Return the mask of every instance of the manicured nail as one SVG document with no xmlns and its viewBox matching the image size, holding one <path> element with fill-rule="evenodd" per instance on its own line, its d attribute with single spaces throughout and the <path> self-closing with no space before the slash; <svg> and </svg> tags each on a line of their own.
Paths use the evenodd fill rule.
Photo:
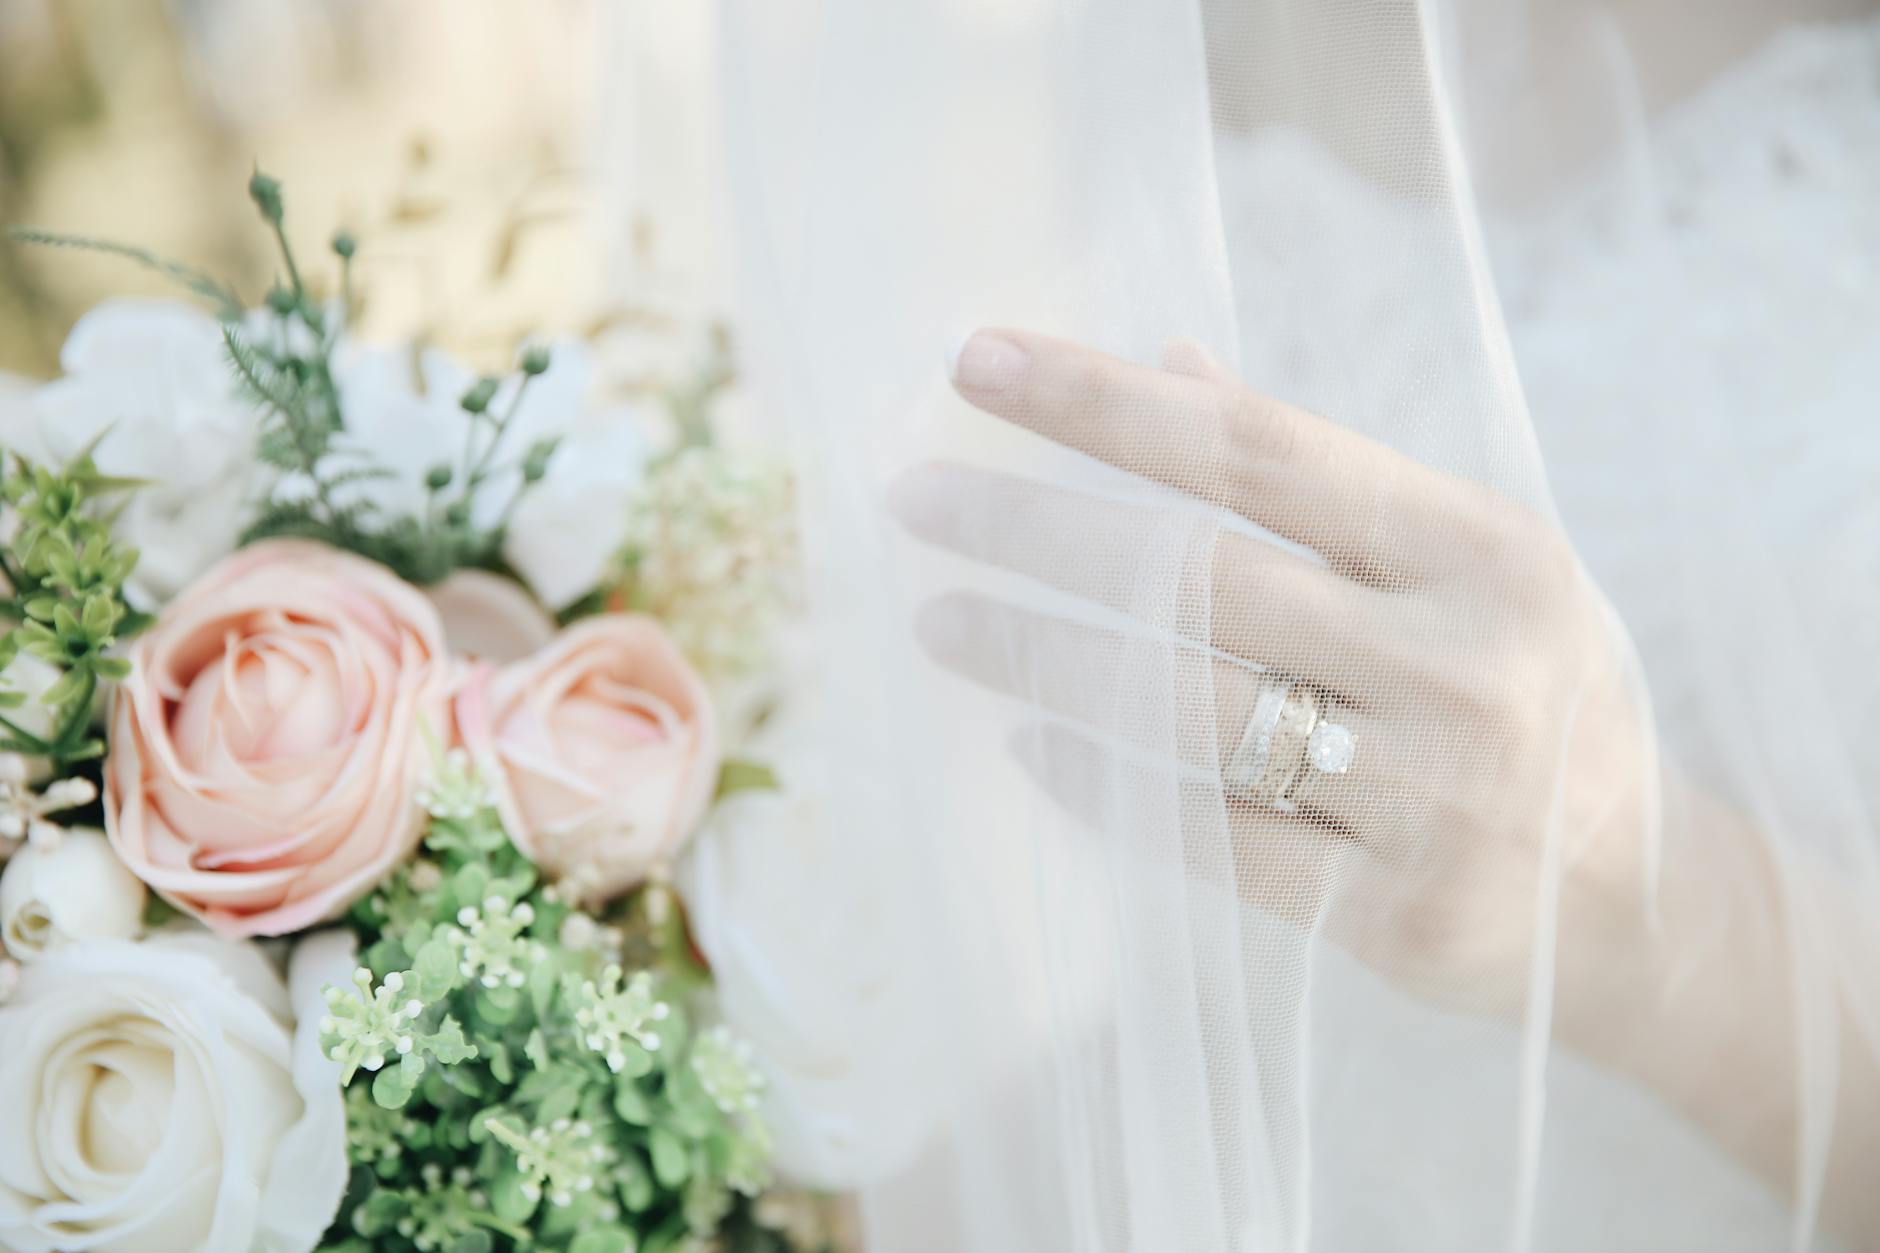
<svg viewBox="0 0 1880 1253">
<path fill-rule="evenodd" d="M 960 349 L 953 364 L 952 375 L 954 383 L 963 390 L 986 392 L 1006 390 L 1018 383 L 1029 367 L 1029 355 L 1016 341 L 994 332 L 981 331 L 972 335 Z"/>
</svg>

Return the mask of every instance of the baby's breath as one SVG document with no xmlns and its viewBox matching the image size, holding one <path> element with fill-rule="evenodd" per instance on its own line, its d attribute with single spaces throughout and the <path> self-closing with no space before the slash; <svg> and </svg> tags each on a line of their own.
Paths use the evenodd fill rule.
<svg viewBox="0 0 1880 1253">
<path fill-rule="evenodd" d="M 625 541 L 619 561 L 623 591 L 632 607 L 657 615 L 693 662 L 710 675 L 736 675 L 761 664 L 768 654 L 784 610 L 794 599 L 797 573 L 792 490 L 789 476 L 773 462 L 713 446 L 692 446 L 679 451 L 652 473 L 629 513 Z"/>
</svg>

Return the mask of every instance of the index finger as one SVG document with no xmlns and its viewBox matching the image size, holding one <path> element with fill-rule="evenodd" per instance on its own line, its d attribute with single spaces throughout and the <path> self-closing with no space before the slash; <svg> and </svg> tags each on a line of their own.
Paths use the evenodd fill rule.
<svg viewBox="0 0 1880 1253">
<path fill-rule="evenodd" d="M 1463 483 L 1318 416 L 1220 379 L 1145 368 L 1051 336 L 1007 330 L 985 330 L 972 335 L 959 353 L 952 376 L 957 391 L 978 408 L 1133 473 L 1160 482 L 1236 513 L 1318 552 L 1335 570 L 1363 581 L 1390 583 L 1424 572 L 1472 497 Z"/>
</svg>

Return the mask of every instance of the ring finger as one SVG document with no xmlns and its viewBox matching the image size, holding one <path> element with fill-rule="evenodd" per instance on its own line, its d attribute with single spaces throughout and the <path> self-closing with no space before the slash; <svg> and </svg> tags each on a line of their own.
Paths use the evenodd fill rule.
<svg viewBox="0 0 1880 1253">
<path fill-rule="evenodd" d="M 991 689 L 1015 697 L 1152 754 L 1172 753 L 1184 766 L 1216 780 L 1244 736 L 1262 689 L 1277 676 L 1193 645 L 1135 636 L 1047 616 L 973 594 L 955 593 L 930 602 L 921 612 L 920 636 L 929 653 L 950 670 Z M 1328 717 L 1351 732 L 1355 747 L 1347 770 L 1327 775 L 1306 762 L 1288 795 L 1300 816 L 1355 830 L 1380 796 L 1404 797 L 1411 782 L 1392 764 L 1406 759 L 1391 727 L 1363 709 L 1321 701 Z M 1144 721 L 1140 711 L 1164 707 L 1171 685 L 1177 696 L 1174 726 Z M 1106 683 L 1092 684 L 1091 675 L 1106 675 Z"/>
</svg>

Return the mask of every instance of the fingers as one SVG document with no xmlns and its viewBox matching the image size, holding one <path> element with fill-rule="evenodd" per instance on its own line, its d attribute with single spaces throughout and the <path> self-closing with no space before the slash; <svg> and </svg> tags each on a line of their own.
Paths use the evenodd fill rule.
<svg viewBox="0 0 1880 1253">
<path fill-rule="evenodd" d="M 965 343 L 955 364 L 954 386 L 966 399 L 986 411 L 1092 456 L 1237 512 L 1321 554 L 1333 568 L 1352 577 L 1393 584 L 1419 574 L 1433 549 L 1475 502 L 1466 485 L 1328 421 L 1226 381 L 1181 350 L 1182 374 L 1136 366 L 1074 344 L 1035 334 L 1000 330 L 978 332 Z"/>
<path fill-rule="evenodd" d="M 1137 798 L 1179 796 L 1180 845 L 1185 869 L 1205 882 L 1223 882 L 1230 876 L 1243 900 L 1299 927 L 1312 927 L 1343 867 L 1357 852 L 1352 843 L 1330 838 L 1312 823 L 1274 811 L 1224 804 L 1219 789 L 1114 754 L 1089 737 L 1062 725 L 1040 722 L 1021 728 L 1012 749 L 1030 777 L 1052 800 L 1089 827 L 1106 829 L 1114 813 L 1126 815 L 1141 804 Z"/>
<path fill-rule="evenodd" d="M 1259 669 L 1221 659 L 1200 648 L 1129 635 L 1032 612 L 973 594 L 944 595 L 922 608 L 918 630 L 924 646 L 939 663 L 967 679 L 1140 748 L 1152 756 L 1177 760 L 1217 787 L 1222 767 L 1240 744 L 1267 676 Z M 1362 710 L 1339 706 L 1334 718 L 1353 732 L 1359 747 L 1347 772 L 1323 776 L 1308 766 L 1294 794 L 1302 813 L 1341 829 L 1360 817 L 1359 797 L 1404 796 L 1411 780 L 1400 777 L 1393 763 L 1409 759 L 1387 731 Z M 1173 709 L 1160 719 L 1145 712 Z"/>
<path fill-rule="evenodd" d="M 1155 504 L 1111 500 L 1028 479 L 946 463 L 932 463 L 907 472 L 896 482 L 890 503 L 912 534 L 972 559 L 1010 569 L 1058 589 L 1210 644 L 1238 658 L 1353 695 L 1354 684 L 1397 681 L 1400 665 L 1387 651 L 1404 635 L 1393 627 L 1399 607 L 1389 594 L 1351 582 L 1269 542 L 1225 529 Z M 1140 566 L 1145 559 L 1168 560 L 1194 566 L 1191 587 L 1175 588 L 1171 604 L 1140 604 Z"/>
<path fill-rule="evenodd" d="M 1205 649 L 1110 630 L 1032 612 L 973 594 L 954 592 L 923 604 L 917 620 L 917 634 L 928 653 L 945 668 L 982 686 L 1134 743 L 1152 753 L 1174 752 L 1188 764 L 1208 773 L 1218 772 L 1219 752 L 1212 733 L 1219 714 L 1212 695 L 1216 686 L 1233 686 L 1238 667 L 1216 660 Z"/>
</svg>

